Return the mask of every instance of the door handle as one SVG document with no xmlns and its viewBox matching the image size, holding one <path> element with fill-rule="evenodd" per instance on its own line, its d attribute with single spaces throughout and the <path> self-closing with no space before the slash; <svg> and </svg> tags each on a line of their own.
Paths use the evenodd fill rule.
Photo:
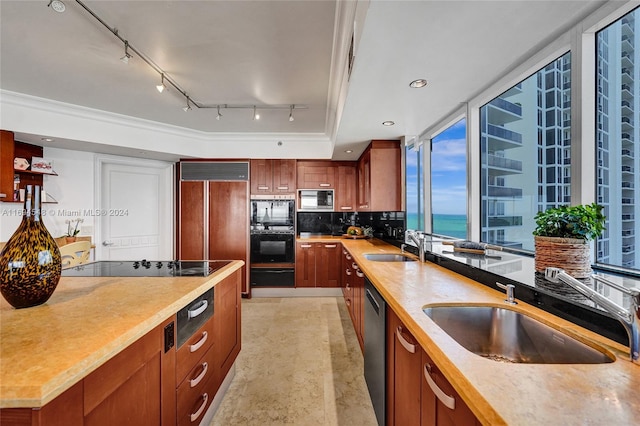
<svg viewBox="0 0 640 426">
<path fill-rule="evenodd" d="M 110 246 L 114 245 L 114 242 L 106 240 L 102 242 L 102 245 L 105 246 Z"/>
</svg>

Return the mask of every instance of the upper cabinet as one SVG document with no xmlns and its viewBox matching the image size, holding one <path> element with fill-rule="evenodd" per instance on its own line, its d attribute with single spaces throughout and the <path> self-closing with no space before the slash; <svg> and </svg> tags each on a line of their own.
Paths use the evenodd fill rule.
<svg viewBox="0 0 640 426">
<path fill-rule="evenodd" d="M 250 170 L 251 195 L 285 194 L 294 194 L 296 189 L 296 160 L 288 159 L 252 159 L 250 162 L 251 172 Z"/>
<path fill-rule="evenodd" d="M 43 175 L 56 175 L 54 171 L 48 172 L 43 172 L 33 171 L 29 168 L 24 170 L 18 170 L 14 168 L 14 160 L 17 158 L 27 160 L 31 166 L 34 157 L 43 157 L 43 147 L 15 141 L 13 132 L 4 130 L 0 130 L 0 201 L 11 202 L 19 202 L 19 189 L 23 189 L 28 185 L 36 185 L 43 186 Z"/>
<path fill-rule="evenodd" d="M 356 175 L 356 163 L 343 162 L 337 165 L 336 170 L 337 180 L 334 207 L 335 211 L 340 212 L 349 212 L 356 211 L 357 204 Z"/>
<path fill-rule="evenodd" d="M 400 140 L 373 140 L 358 160 L 357 169 L 357 191 L 358 211 L 402 211 L 401 156 Z"/>
<path fill-rule="evenodd" d="M 311 161 L 301 160 L 297 162 L 297 185 L 298 189 L 335 189 L 336 185 L 336 169 L 335 164 L 330 161 Z"/>
</svg>

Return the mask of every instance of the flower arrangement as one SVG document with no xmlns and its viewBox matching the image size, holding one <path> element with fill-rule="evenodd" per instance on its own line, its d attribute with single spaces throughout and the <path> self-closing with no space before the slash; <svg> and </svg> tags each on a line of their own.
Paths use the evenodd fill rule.
<svg viewBox="0 0 640 426">
<path fill-rule="evenodd" d="M 78 235 L 80 233 L 79 226 L 80 223 L 84 222 L 84 219 L 80 218 L 77 218 L 72 220 L 68 219 L 64 222 L 68 225 L 67 233 L 63 236 L 68 237 L 74 237 Z"/>
</svg>

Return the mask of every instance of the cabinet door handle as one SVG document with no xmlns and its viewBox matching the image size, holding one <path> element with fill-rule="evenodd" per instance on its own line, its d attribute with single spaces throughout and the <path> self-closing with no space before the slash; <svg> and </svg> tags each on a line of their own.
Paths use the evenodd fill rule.
<svg viewBox="0 0 640 426">
<path fill-rule="evenodd" d="M 319 186 L 322 187 L 329 187 L 332 185 L 329 183 L 320 183 Z"/>
<path fill-rule="evenodd" d="M 310 248 L 313 247 L 309 244 L 302 244 L 301 243 L 300 248 Z"/>
<path fill-rule="evenodd" d="M 196 343 L 192 345 L 188 345 L 191 353 L 195 352 L 201 348 L 203 346 L 206 341 L 208 337 L 208 335 L 207 331 L 204 331 L 200 340 Z"/>
<path fill-rule="evenodd" d="M 359 269 L 358 265 L 354 262 L 352 264 L 352 269 L 357 270 Z"/>
<path fill-rule="evenodd" d="M 352 259 L 351 255 L 347 253 L 346 255 L 346 259 L 348 260 L 352 260 Z"/>
<path fill-rule="evenodd" d="M 208 363 L 204 362 L 202 365 L 203 368 L 201 373 L 195 378 L 190 380 L 190 387 L 192 388 L 198 385 L 200 382 L 205 376 L 207 372 L 208 368 Z"/>
<path fill-rule="evenodd" d="M 396 336 L 398 340 L 401 344 L 408 352 L 412 354 L 416 352 L 416 345 L 412 344 L 408 341 L 406 340 L 402 334 L 402 326 L 398 326 L 396 330 Z"/>
<path fill-rule="evenodd" d="M 356 274 L 359 278 L 363 278 L 364 277 L 364 273 L 360 272 L 362 271 L 356 270 Z"/>
<path fill-rule="evenodd" d="M 454 410 L 455 408 L 455 398 L 451 397 L 441 390 L 433 380 L 430 375 L 431 369 L 431 365 L 428 363 L 424 365 L 424 376 L 429 386 L 439 400 L 449 409 Z"/>
<path fill-rule="evenodd" d="M 280 190 L 287 190 L 290 188 L 287 186 L 278 186 L 277 189 Z"/>
<path fill-rule="evenodd" d="M 193 422 L 197 420 L 199 418 L 207 404 L 208 400 L 208 393 L 204 393 L 201 397 L 203 401 L 201 405 L 196 412 L 192 413 L 190 416 L 190 421 Z"/>
<path fill-rule="evenodd" d="M 352 274 L 350 269 L 348 267 L 345 271 L 346 275 L 351 276 L 351 274 Z"/>
<path fill-rule="evenodd" d="M 200 305 L 198 307 L 192 310 L 188 310 L 188 319 L 191 319 L 196 317 L 203 313 L 207 308 L 208 306 L 208 301 L 206 300 L 202 300 L 196 305 Z"/>
<path fill-rule="evenodd" d="M 343 206 L 339 208 L 342 210 L 353 210 L 353 207 L 351 206 Z"/>
<path fill-rule="evenodd" d="M 258 185 L 257 189 L 260 190 L 268 190 L 269 188 L 268 186 L 260 185 Z"/>
<path fill-rule="evenodd" d="M 336 248 L 337 246 L 336 244 L 330 245 L 326 245 L 326 243 L 324 247 L 327 248 Z"/>
</svg>

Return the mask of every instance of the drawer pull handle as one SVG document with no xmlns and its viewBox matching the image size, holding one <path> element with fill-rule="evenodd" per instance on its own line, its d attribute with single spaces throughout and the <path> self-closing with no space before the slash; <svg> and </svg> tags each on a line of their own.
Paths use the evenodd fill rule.
<svg viewBox="0 0 640 426">
<path fill-rule="evenodd" d="M 351 276 L 351 274 L 352 274 L 350 269 L 348 267 L 345 271 L 346 275 Z"/>
<path fill-rule="evenodd" d="M 290 188 L 287 186 L 278 186 L 277 189 L 280 190 L 287 190 Z"/>
<path fill-rule="evenodd" d="M 360 272 L 362 271 L 356 270 L 356 274 L 359 278 L 363 278 L 364 277 L 364 273 Z"/>
<path fill-rule="evenodd" d="M 313 247 L 309 244 L 301 244 L 300 247 L 303 248 L 310 248 Z"/>
<path fill-rule="evenodd" d="M 352 262 L 352 269 L 357 270 L 359 269 L 358 265 L 354 262 L 353 264 Z"/>
<path fill-rule="evenodd" d="M 431 369 L 431 365 L 428 363 L 424 365 L 424 376 L 429 386 L 439 400 L 449 409 L 454 410 L 455 408 L 455 398 L 451 397 L 441 390 L 433 380 L 430 375 Z"/>
<path fill-rule="evenodd" d="M 207 404 L 208 400 L 208 393 L 204 393 L 201 397 L 203 400 L 203 402 L 196 412 L 195 412 L 190 415 L 190 421 L 193 422 L 197 420 L 199 418 Z"/>
<path fill-rule="evenodd" d="M 198 385 L 200 382 L 205 376 L 207 372 L 208 368 L 208 363 L 204 362 L 202 365 L 203 368 L 201 373 L 195 378 L 190 380 L 190 387 L 192 388 Z"/>
<path fill-rule="evenodd" d="M 328 245 L 324 244 L 326 245 L 323 247 L 328 248 L 336 248 L 337 246 L 336 244 Z"/>
<path fill-rule="evenodd" d="M 416 352 L 416 345 L 412 344 L 408 341 L 406 340 L 402 334 L 402 326 L 398 326 L 396 330 L 396 335 L 398 340 L 401 344 L 408 352 L 412 354 Z"/>
<path fill-rule="evenodd" d="M 352 306 L 351 305 L 351 303 L 350 299 L 346 299 L 345 302 L 348 307 Z"/>
<path fill-rule="evenodd" d="M 201 348 L 204 344 L 206 341 L 208 337 L 208 335 L 207 331 L 203 331 L 201 339 L 196 343 L 191 345 L 189 345 L 189 348 L 191 353 L 195 352 Z"/>
<path fill-rule="evenodd" d="M 348 260 L 352 260 L 352 258 L 350 254 L 346 254 L 347 261 Z"/>
<path fill-rule="evenodd" d="M 352 210 L 354 209 L 350 206 L 342 206 L 341 208 L 340 206 L 341 210 Z"/>
<path fill-rule="evenodd" d="M 268 190 L 269 188 L 268 186 L 262 185 L 258 185 L 257 189 L 260 190 Z"/>
<path fill-rule="evenodd" d="M 199 306 L 198 307 L 192 310 L 188 310 L 188 319 L 191 319 L 196 317 L 203 313 L 207 308 L 208 306 L 208 301 L 206 300 L 202 300 L 195 306 Z"/>
<path fill-rule="evenodd" d="M 320 183 L 319 186 L 322 187 L 329 187 L 332 185 L 329 183 Z"/>
</svg>

